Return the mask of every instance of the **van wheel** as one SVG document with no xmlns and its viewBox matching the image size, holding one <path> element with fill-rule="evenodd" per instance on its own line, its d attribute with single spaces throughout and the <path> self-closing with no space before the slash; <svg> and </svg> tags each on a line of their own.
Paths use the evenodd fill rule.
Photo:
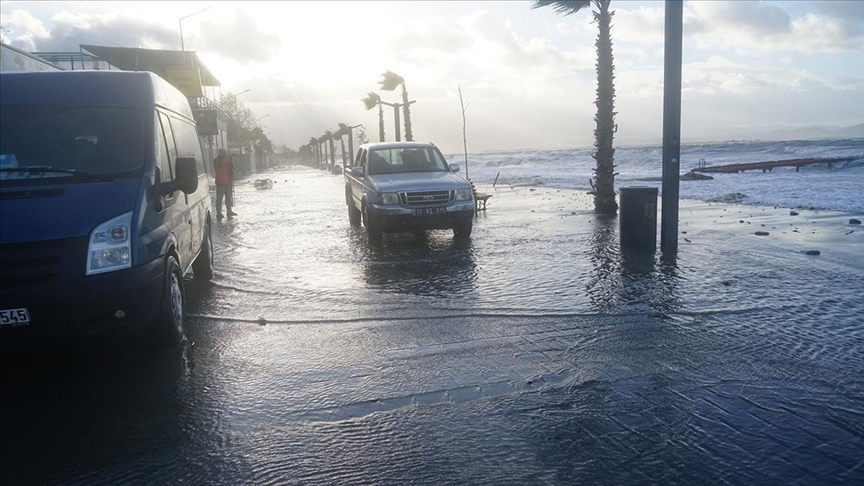
<svg viewBox="0 0 864 486">
<path fill-rule="evenodd" d="M 465 239 L 471 236 L 473 226 L 473 219 L 468 219 L 468 220 L 457 222 L 454 228 L 454 237 L 458 239 Z"/>
<path fill-rule="evenodd" d="M 185 305 L 186 297 L 182 272 L 175 256 L 168 254 L 166 264 L 165 279 L 159 315 L 156 325 L 157 329 L 156 336 L 158 344 L 170 347 L 181 343 L 185 338 L 184 330 L 186 311 Z"/>
<path fill-rule="evenodd" d="M 205 234 L 203 239 L 200 253 L 193 263 L 192 266 L 196 280 L 209 281 L 213 278 L 213 250 L 211 228 L 209 223 L 205 227 Z"/>
</svg>

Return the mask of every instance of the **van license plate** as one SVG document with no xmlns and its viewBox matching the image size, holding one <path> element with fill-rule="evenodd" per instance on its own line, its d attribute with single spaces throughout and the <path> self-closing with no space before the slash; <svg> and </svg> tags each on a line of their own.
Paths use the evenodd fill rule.
<svg viewBox="0 0 864 486">
<path fill-rule="evenodd" d="M 423 215 L 440 214 L 446 212 L 446 207 L 431 207 L 429 208 L 421 208 L 413 209 L 413 216 Z"/>
<path fill-rule="evenodd" d="M 0 310 L 0 326 L 10 326 L 14 327 L 28 325 L 30 324 L 30 318 L 28 310 L 25 308 L 18 308 L 16 309 L 12 309 Z"/>
</svg>

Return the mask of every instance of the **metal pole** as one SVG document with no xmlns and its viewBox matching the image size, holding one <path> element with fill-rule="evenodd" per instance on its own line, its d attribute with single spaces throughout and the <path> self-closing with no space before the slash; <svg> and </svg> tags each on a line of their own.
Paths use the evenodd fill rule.
<svg viewBox="0 0 864 486">
<path fill-rule="evenodd" d="M 400 103 L 396 103 L 392 105 L 394 109 L 395 131 L 395 141 L 401 141 L 400 118 L 399 109 L 401 105 Z"/>
<path fill-rule="evenodd" d="M 677 250 L 678 244 L 679 190 L 680 158 L 681 104 L 682 52 L 683 22 L 683 0 L 665 0 L 664 87 L 663 138 L 662 202 L 661 250 L 673 252 Z"/>
<path fill-rule="evenodd" d="M 185 19 L 201 13 L 212 8 L 209 6 L 196 12 L 180 18 L 178 22 L 179 22 L 179 26 L 181 41 L 181 51 L 185 51 L 185 47 L 183 38 L 182 25 L 182 21 Z"/>
</svg>

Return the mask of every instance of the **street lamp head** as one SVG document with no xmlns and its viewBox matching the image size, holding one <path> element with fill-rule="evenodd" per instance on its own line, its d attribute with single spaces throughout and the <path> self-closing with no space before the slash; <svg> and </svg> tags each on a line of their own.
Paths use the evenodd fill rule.
<svg viewBox="0 0 864 486">
<path fill-rule="evenodd" d="M 185 45 L 183 37 L 182 21 L 188 18 L 201 13 L 211 8 L 210 6 L 205 8 L 194 13 L 180 18 L 178 22 L 179 26 L 181 42 L 181 51 L 185 51 Z"/>
</svg>

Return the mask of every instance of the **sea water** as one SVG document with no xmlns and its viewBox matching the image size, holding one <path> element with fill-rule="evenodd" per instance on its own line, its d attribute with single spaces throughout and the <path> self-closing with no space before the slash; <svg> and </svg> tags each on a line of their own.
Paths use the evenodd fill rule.
<svg viewBox="0 0 864 486">
<path fill-rule="evenodd" d="M 734 174 L 711 174 L 712 180 L 680 181 L 680 198 L 708 201 L 740 202 L 746 204 L 795 208 L 809 208 L 864 213 L 864 139 L 805 141 L 737 141 L 681 145 L 680 170 L 682 174 L 698 167 L 701 159 L 708 166 L 805 158 L 838 157 L 854 157 L 851 161 L 829 165 L 819 164 L 803 167 L 797 173 L 794 167 L 776 168 L 767 173 L 757 170 Z M 469 154 L 467 174 L 471 182 L 509 187 L 546 187 L 590 190 L 596 163 L 591 149 L 539 151 L 521 151 Z M 661 182 L 655 179 L 662 177 L 662 146 L 615 147 L 616 192 L 627 186 L 648 186 L 661 188 Z M 464 154 L 448 154 L 448 162 L 465 165 Z"/>
</svg>

